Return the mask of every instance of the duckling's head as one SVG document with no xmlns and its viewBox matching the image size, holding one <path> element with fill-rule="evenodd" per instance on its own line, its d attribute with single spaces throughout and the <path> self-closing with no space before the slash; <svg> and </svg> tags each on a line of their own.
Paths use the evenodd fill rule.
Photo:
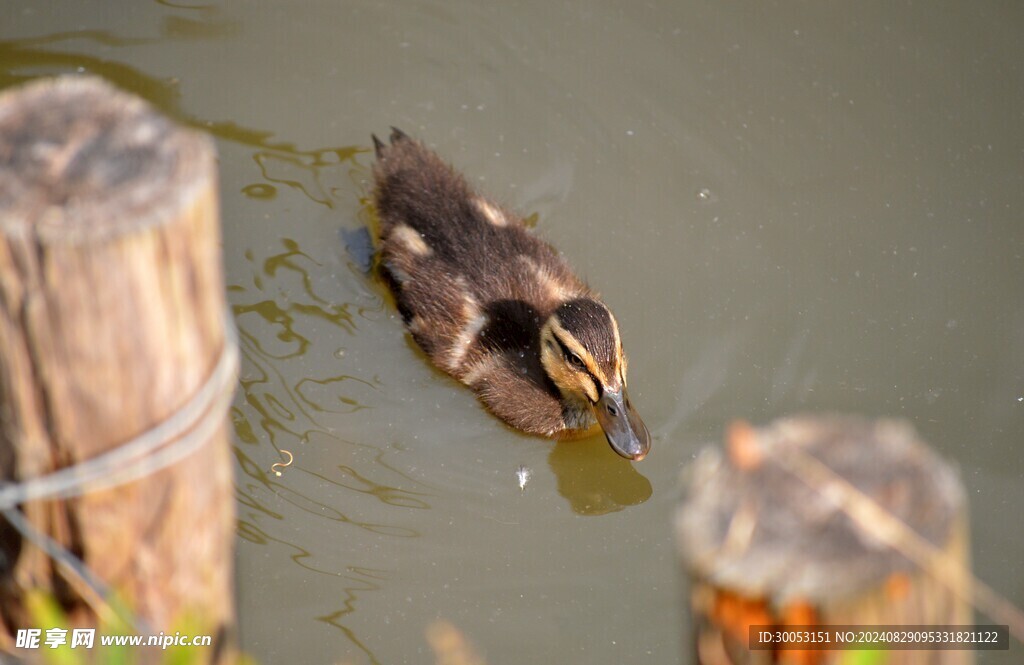
<svg viewBox="0 0 1024 665">
<path fill-rule="evenodd" d="M 541 328 L 541 360 L 545 371 L 565 399 L 591 408 L 611 447 L 620 455 L 632 460 L 641 460 L 650 450 L 650 434 L 631 403 L 626 392 L 626 362 L 615 318 L 603 304 L 591 298 L 580 298 L 565 302 L 556 309 Z"/>
</svg>

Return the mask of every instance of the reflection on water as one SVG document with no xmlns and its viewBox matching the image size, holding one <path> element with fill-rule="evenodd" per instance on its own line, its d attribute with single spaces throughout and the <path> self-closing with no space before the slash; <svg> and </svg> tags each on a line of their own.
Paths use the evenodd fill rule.
<svg viewBox="0 0 1024 665">
<path fill-rule="evenodd" d="M 241 33 L 241 23 L 236 20 L 224 20 L 217 17 L 213 7 L 209 7 L 204 20 L 197 20 L 193 18 L 179 15 L 168 16 L 164 18 L 161 29 L 162 36 L 168 39 L 179 40 L 198 40 L 221 39 L 235 36 Z"/>
<path fill-rule="evenodd" d="M 340 236 L 347 253 L 357 267 L 369 277 L 375 257 L 375 250 L 371 235 L 370 228 L 365 225 L 354 230 L 344 228 L 340 229 Z"/>
<path fill-rule="evenodd" d="M 274 351 L 263 347 L 260 334 L 249 336 L 246 340 L 265 356 L 281 360 L 303 355 L 311 343 L 309 338 L 296 331 L 295 320 L 297 316 L 319 319 L 351 335 L 356 331 L 355 316 L 363 316 L 369 311 L 379 311 L 379 305 L 370 306 L 344 302 L 332 302 L 315 294 L 306 263 L 317 263 L 300 249 L 295 241 L 285 238 L 280 241 L 286 251 L 265 258 L 261 270 L 253 270 L 251 277 L 252 290 L 238 284 L 227 286 L 233 303 L 233 311 L 244 335 L 246 326 L 241 325 L 255 316 L 276 330 L 275 339 L 285 345 Z M 301 288 L 293 290 L 287 286 L 266 284 L 267 277 L 281 282 L 289 282 L 288 276 L 277 274 L 282 268 L 300 279 Z M 254 300 L 250 303 L 237 303 L 251 293 L 262 295 L 269 291 L 275 299 Z M 252 252 L 247 250 L 246 259 L 256 262 Z M 306 303 L 301 300 L 302 294 L 309 298 Z"/>
<path fill-rule="evenodd" d="M 318 150 L 300 151 L 292 149 L 285 151 L 279 149 L 256 152 L 253 157 L 266 181 L 296 189 L 311 201 L 329 208 L 334 208 L 340 185 L 339 176 L 347 180 L 365 174 L 354 161 L 355 155 L 369 150 L 356 147 L 333 147 Z M 255 198 L 272 198 L 275 191 L 272 186 L 260 182 L 246 188 L 246 193 Z M 352 201 L 344 200 L 344 205 L 350 205 Z"/>
<path fill-rule="evenodd" d="M 350 567 L 345 579 L 355 585 L 344 587 L 343 592 L 343 601 L 341 609 L 324 616 L 316 617 L 316 620 L 324 623 L 340 631 L 346 638 L 366 655 L 372 665 L 379 665 L 381 661 L 377 659 L 369 647 L 358 636 L 352 629 L 341 621 L 356 611 L 356 604 L 362 593 L 378 591 L 382 586 L 377 582 L 389 579 L 389 572 L 367 567 Z"/>
<path fill-rule="evenodd" d="M 271 252 L 244 251 L 248 270 L 229 269 L 229 295 L 239 332 L 243 358 L 239 395 L 230 413 L 236 438 L 238 523 L 238 538 L 251 545 L 279 549 L 291 562 L 337 585 L 333 598 L 340 609 L 321 617 L 309 617 L 336 628 L 373 662 L 378 662 L 365 642 L 344 624 L 363 594 L 378 591 L 391 572 L 369 565 L 356 550 L 351 563 L 339 563 L 333 543 L 361 537 L 342 535 L 349 527 L 384 539 L 410 539 L 421 535 L 408 512 L 430 509 L 427 493 L 407 489 L 419 483 L 390 464 L 378 446 L 349 441 L 337 436 L 333 416 L 347 416 L 369 408 L 381 386 L 380 379 L 347 370 L 344 352 L 331 353 L 330 362 L 317 362 L 310 357 L 316 339 L 339 339 L 356 334 L 362 319 L 381 313 L 382 301 L 372 294 L 342 302 L 332 284 L 316 284 L 311 274 L 324 266 L 296 240 L 285 235 Z M 16 85 L 41 76 L 68 73 L 96 74 L 144 98 L 181 123 L 206 131 L 231 144 L 250 147 L 257 180 L 241 188 L 242 195 L 258 204 L 279 200 L 281 189 L 298 192 L 304 199 L 330 210 L 340 189 L 365 175 L 353 157 L 364 150 L 356 147 L 331 147 L 303 150 L 274 138 L 274 133 L 194 116 L 182 109 L 178 79 L 152 77 L 127 63 L 85 52 L 94 44 L 106 50 L 151 44 L 160 40 L 124 38 L 108 31 L 79 31 L 0 42 L 0 87 Z M 240 33 L 241 23 L 218 18 L 216 9 L 206 8 L 199 17 L 165 16 L 159 31 L 165 40 L 218 40 Z M 371 454 L 358 468 L 350 463 L 324 468 L 314 461 L 319 450 L 332 450 L 335 456 L 361 449 Z M 295 465 L 279 480 L 265 470 L 283 447 L 294 451 Z M 318 521 L 341 530 L 336 536 L 310 526 Z M 387 513 L 353 498 L 368 497 L 374 505 L 390 507 Z M 280 529 L 287 522 L 306 525 L 305 529 Z M 87 45 L 83 52 L 75 52 L 68 44 Z M 286 366 L 312 360 L 313 367 Z"/>
<path fill-rule="evenodd" d="M 309 472 L 324 481 L 355 491 L 370 495 L 384 503 L 393 506 L 409 508 L 427 509 L 431 506 L 419 497 L 428 496 L 423 493 L 405 491 L 376 483 L 365 477 L 351 467 L 342 465 L 337 468 L 341 472 L 342 480 L 336 480 L 315 472 Z M 382 453 L 375 458 L 378 464 L 400 475 L 404 475 L 385 462 Z"/>
<path fill-rule="evenodd" d="M 265 461 L 267 454 L 258 450 L 260 440 L 294 451 L 296 460 L 285 480 L 275 480 L 265 471 L 266 463 L 253 461 L 248 450 L 236 450 L 241 470 L 238 492 L 240 538 L 254 544 L 285 546 L 296 565 L 332 577 L 331 585 L 342 584 L 332 594 L 332 602 L 342 604 L 332 614 L 311 618 L 339 629 L 348 641 L 374 662 L 378 662 L 366 640 L 346 623 L 362 595 L 378 591 L 391 572 L 370 567 L 371 559 L 339 565 L 330 543 L 363 538 L 343 535 L 346 527 L 354 527 L 375 537 L 407 539 L 421 535 L 407 511 L 430 509 L 426 493 L 405 489 L 416 482 L 386 461 L 384 450 L 337 436 L 336 418 L 368 409 L 383 386 L 378 378 L 359 376 L 344 353 L 334 352 L 321 361 L 325 345 L 316 342 L 356 335 L 364 317 L 380 311 L 381 301 L 340 302 L 334 292 L 318 292 L 325 286 L 312 277 L 323 265 L 292 238 L 281 238 L 278 250 L 261 257 L 251 248 L 244 253 L 250 274 L 229 287 L 243 352 L 241 384 L 243 405 L 231 413 L 240 442 L 258 447 L 251 454 Z M 300 168 L 288 178 L 274 176 L 273 183 L 285 183 L 312 200 L 330 194 L 319 186 L 317 166 L 311 172 Z M 361 448 L 373 456 L 364 466 L 337 465 L 332 469 L 304 462 L 308 452 L 315 461 L 327 451 L 332 458 Z M 277 531 L 267 520 L 304 525 L 303 529 L 287 529 L 288 537 L 270 534 Z M 353 499 L 362 495 L 397 511 L 387 512 Z M 304 156 L 293 155 L 288 159 L 263 160 L 263 164 L 304 163 Z M 326 532 L 314 525 L 320 521 L 332 524 Z M 357 551 L 351 554 L 357 560 L 364 557 Z M 293 176 L 305 174 L 305 181 Z"/>
<path fill-rule="evenodd" d="M 0 88 L 21 84 L 40 77 L 69 73 L 88 73 L 98 75 L 144 98 L 168 114 L 180 119 L 178 110 L 179 95 L 175 81 L 163 81 L 147 76 L 133 67 L 116 61 L 80 52 L 68 51 L 64 42 L 75 40 L 83 40 L 107 47 L 126 47 L 149 43 L 153 40 L 121 37 L 106 31 L 92 30 L 76 32 L 60 32 L 38 37 L 0 41 Z"/>
<path fill-rule="evenodd" d="M 224 142 L 247 148 L 255 171 L 237 192 L 253 205 L 276 204 L 288 193 L 317 208 L 355 210 L 356 229 L 341 227 L 341 243 L 349 253 L 349 278 L 367 286 L 342 300 L 336 279 L 320 280 L 325 269 L 323 246 L 305 248 L 301 239 L 283 232 L 272 246 L 244 248 L 244 262 L 228 267 L 228 293 L 239 334 L 243 360 L 239 393 L 230 414 L 236 439 L 238 538 L 247 545 L 275 550 L 275 557 L 290 561 L 329 585 L 334 611 L 310 618 L 336 629 L 373 664 L 378 662 L 370 639 L 353 625 L 355 613 L 369 594 L 385 592 L 396 571 L 376 565 L 361 547 L 368 539 L 405 540 L 421 537 L 414 511 L 431 510 L 431 490 L 390 462 L 380 442 L 340 437 L 340 419 L 375 409 L 386 387 L 378 376 L 352 364 L 339 341 L 359 334 L 363 325 L 382 316 L 387 298 L 378 284 L 367 284 L 373 252 L 369 231 L 373 214 L 363 188 L 369 169 L 357 160 L 367 149 L 353 146 L 300 149 L 270 132 L 195 116 L 182 108 L 178 80 L 154 78 L 127 64 L 67 49 L 69 40 L 116 48 L 144 45 L 156 40 L 122 38 L 106 31 L 82 31 L 0 43 L 0 86 L 14 85 L 42 75 L 75 72 L 95 73 L 142 97 L 182 123 L 210 133 Z M 651 496 L 651 483 L 628 462 L 611 452 L 601 439 L 554 445 L 547 460 L 557 479 L 557 489 L 578 515 L 602 515 L 641 503 Z M 202 21 L 180 17 L 165 18 L 160 31 L 164 38 L 176 40 L 219 39 L 239 33 L 240 24 L 208 14 Z M 267 471 L 284 448 L 294 453 L 294 463 L 280 479 Z M 418 347 L 404 361 L 428 364 Z M 406 346 L 410 340 L 395 321 L 393 333 Z M 322 465 L 321 457 L 359 461 Z M 537 213 L 526 218 L 530 227 L 538 221 Z M 356 544 L 341 550 L 342 541 Z"/>
<path fill-rule="evenodd" d="M 999 516 L 1024 501 L 1016 446 L 1023 426 L 1021 265 L 1020 71 L 1019 11 L 1006 3 L 952 3 L 941 13 L 909 3 L 776 5 L 764 12 L 740 3 L 575 3 L 428 3 L 312 2 L 304 13 L 272 0 L 259 5 L 169 0 L 101 12 L 99 3 L 6 2 L 0 45 L 0 87 L 63 72 L 93 73 L 141 96 L 179 121 L 216 136 L 220 154 L 226 269 L 245 356 L 233 417 L 238 470 L 238 586 L 242 644 L 266 662 L 411 662 L 426 650 L 421 631 L 439 614 L 477 638 L 492 662 L 686 663 L 667 513 L 676 476 L 696 446 L 738 415 L 760 422 L 794 410 L 835 409 L 906 416 L 962 467 L 973 498 L 974 560 L 981 577 L 1005 585 L 1019 605 L 1023 539 Z M 553 445 L 511 433 L 410 346 L 384 290 L 364 273 L 371 264 L 367 195 L 369 134 L 393 123 L 426 138 L 509 207 L 522 209 L 608 299 L 630 340 L 632 385 L 657 442 L 649 459 L 631 467 L 599 438 Z M 294 452 L 295 462 L 280 479 L 267 472 L 282 448 Z M 1016 663 L 1012 654 L 992 652 L 985 663 Z M 521 466 L 534 471 L 523 491 L 514 474 Z M 614 608 L 655 608 L 638 616 Z"/>
<path fill-rule="evenodd" d="M 569 502 L 574 512 L 583 515 L 602 515 L 644 502 L 651 496 L 652 487 L 648 479 L 641 474 L 633 463 L 614 453 L 601 436 L 578 441 L 557 442 L 548 456 L 548 462 L 557 479 L 558 492 Z"/>
</svg>

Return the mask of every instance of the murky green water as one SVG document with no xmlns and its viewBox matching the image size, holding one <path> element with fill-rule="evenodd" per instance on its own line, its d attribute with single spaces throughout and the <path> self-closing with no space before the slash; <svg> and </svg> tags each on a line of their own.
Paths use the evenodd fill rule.
<svg viewBox="0 0 1024 665">
<path fill-rule="evenodd" d="M 81 70 L 104 75 L 219 138 L 227 278 L 245 356 L 235 410 L 239 516 L 237 577 L 242 645 L 266 663 L 432 663 L 422 632 L 437 617 L 452 621 L 484 651 L 490 663 L 689 663 L 690 657 L 669 525 L 679 470 L 734 417 L 760 422 L 795 412 L 834 410 L 908 417 L 938 449 L 958 462 L 971 499 L 975 572 L 1019 605 L 1024 603 L 1024 461 L 1019 453 L 1024 421 L 1024 7 L 1014 3 L 851 3 L 371 2 L 100 3 L 6 3 L 0 11 L 0 86 L 42 75 Z M 630 390 L 655 438 L 649 459 L 631 466 L 597 440 L 555 445 L 513 433 L 484 412 L 469 393 L 429 366 L 411 345 L 379 285 L 367 279 L 340 239 L 365 224 L 370 132 L 386 132 L 390 124 L 426 139 L 499 200 L 538 218 L 537 230 L 563 250 L 616 311 L 630 356 Z M 268 472 L 280 448 L 296 457 L 279 479 Z M 1022 648 L 984 655 L 983 663 L 1016 663 Z M 521 465 L 532 471 L 524 490 L 516 477 Z"/>
</svg>

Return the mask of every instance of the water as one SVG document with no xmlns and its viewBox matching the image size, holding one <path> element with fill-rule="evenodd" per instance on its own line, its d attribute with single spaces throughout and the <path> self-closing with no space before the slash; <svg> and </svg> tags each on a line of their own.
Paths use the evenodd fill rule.
<svg viewBox="0 0 1024 665">
<path fill-rule="evenodd" d="M 1016 515 L 1024 501 L 1024 463 L 1018 451 L 1024 424 L 1024 121 L 1024 6 L 997 2 L 853 5 L 848 3 L 382 2 L 285 3 L 6 3 L 0 25 L 0 84 L 71 70 L 99 73 L 216 136 L 220 150 L 227 280 L 245 356 L 234 410 L 239 515 L 237 573 L 241 645 L 266 663 L 432 663 L 424 632 L 437 617 L 453 622 L 491 663 L 689 663 L 690 653 L 669 523 L 680 469 L 735 417 L 761 423 L 783 414 L 831 410 L 906 417 L 960 469 L 971 500 L 974 572 L 1019 605 L 1024 604 L 1024 532 Z M 527 215 L 605 297 L 619 319 L 630 360 L 630 394 L 655 437 L 650 457 L 631 466 L 599 440 L 557 444 L 517 435 L 486 414 L 469 393 L 429 366 L 404 333 L 389 299 L 342 243 L 367 222 L 370 132 L 385 133 L 392 124 L 429 142 L 499 201 Z M 1021 657 L 1017 644 L 1010 653 L 985 653 L 979 663 L 1013 663 Z"/>
</svg>

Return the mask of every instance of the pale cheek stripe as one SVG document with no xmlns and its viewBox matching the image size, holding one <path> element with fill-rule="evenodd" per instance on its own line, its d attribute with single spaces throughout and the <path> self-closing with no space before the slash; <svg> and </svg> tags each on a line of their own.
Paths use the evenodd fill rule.
<svg viewBox="0 0 1024 665">
<path fill-rule="evenodd" d="M 612 328 L 614 337 L 614 347 L 616 351 L 614 373 L 621 378 L 624 373 L 624 368 L 621 362 L 623 355 L 623 350 L 617 320 L 610 310 L 605 307 L 607 313 L 612 324 Z"/>
<path fill-rule="evenodd" d="M 593 358 L 579 342 L 556 320 L 552 326 L 552 332 L 558 331 L 557 339 L 566 347 L 575 353 L 582 359 L 588 370 L 593 376 L 603 384 L 607 384 L 607 379 Z M 592 385 L 592 380 L 588 378 L 587 383 Z M 596 386 L 594 390 L 596 395 Z"/>
</svg>

